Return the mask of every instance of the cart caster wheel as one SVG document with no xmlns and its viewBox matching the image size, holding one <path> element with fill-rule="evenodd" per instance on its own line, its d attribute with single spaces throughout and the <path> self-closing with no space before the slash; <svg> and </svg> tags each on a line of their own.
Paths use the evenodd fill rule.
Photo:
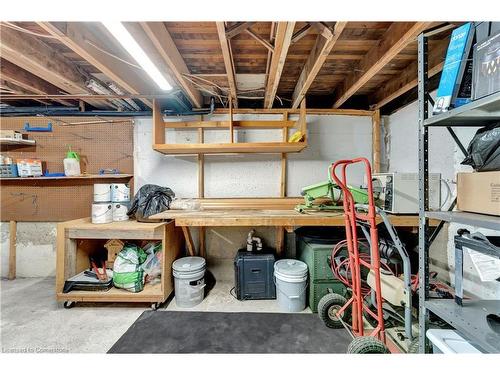
<svg viewBox="0 0 500 375">
<path fill-rule="evenodd" d="M 410 354 L 418 354 L 419 352 L 419 341 L 418 337 L 417 337 L 410 342 L 407 353 Z"/>
<path fill-rule="evenodd" d="M 64 301 L 63 306 L 66 309 L 70 309 L 75 306 L 76 303 L 73 301 Z"/>
<path fill-rule="evenodd" d="M 151 308 L 154 312 L 155 311 L 160 307 L 161 303 L 153 303 L 151 304 Z"/>
<path fill-rule="evenodd" d="M 343 326 L 342 322 L 336 315 L 339 310 L 346 304 L 347 300 L 342 296 L 338 294 L 332 293 L 328 293 L 319 300 L 318 307 L 318 313 L 320 318 L 328 328 L 342 328 Z M 343 312 L 342 317 L 344 320 L 348 320 L 351 314 L 351 308 L 350 306 Z"/>
<path fill-rule="evenodd" d="M 390 353 L 390 352 L 386 345 L 381 341 L 374 337 L 370 336 L 361 336 L 355 338 L 348 347 L 347 352 L 349 354 L 386 354 Z"/>
</svg>

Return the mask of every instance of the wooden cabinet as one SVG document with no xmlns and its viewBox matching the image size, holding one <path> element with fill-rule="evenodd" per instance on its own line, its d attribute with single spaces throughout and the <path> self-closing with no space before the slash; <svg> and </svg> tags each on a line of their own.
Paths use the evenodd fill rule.
<svg viewBox="0 0 500 375">
<path fill-rule="evenodd" d="M 141 223 L 134 221 L 115 222 L 107 224 L 92 224 L 89 217 L 58 224 L 57 233 L 56 295 L 57 301 L 80 302 L 139 302 L 156 304 L 164 302 L 173 291 L 172 264 L 175 259 L 179 257 L 184 243 L 181 228 L 176 228 L 173 221 L 158 223 Z M 106 251 L 103 244 L 109 239 L 132 240 L 161 240 L 163 249 L 161 282 L 153 285 L 146 284 L 143 291 L 135 293 L 113 287 L 107 291 L 72 291 L 68 293 L 63 293 L 64 282 L 69 278 L 87 269 L 89 265 L 89 255 L 96 251 Z"/>
</svg>

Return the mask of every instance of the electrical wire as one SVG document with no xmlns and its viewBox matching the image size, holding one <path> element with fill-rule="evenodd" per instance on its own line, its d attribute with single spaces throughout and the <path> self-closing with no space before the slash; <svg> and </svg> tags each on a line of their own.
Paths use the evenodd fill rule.
<svg viewBox="0 0 500 375">
<path fill-rule="evenodd" d="M 142 70 L 144 69 L 140 66 L 123 59 L 104 49 L 103 49 L 87 39 L 85 39 L 85 42 L 101 52 L 115 59 L 131 66 L 140 70 Z"/>
<path fill-rule="evenodd" d="M 444 183 L 446 187 L 447 192 L 446 199 L 445 199 L 440 207 L 440 211 L 442 209 L 451 197 L 452 196 L 452 192 L 447 180 L 441 178 L 440 181 L 444 182 Z"/>
</svg>

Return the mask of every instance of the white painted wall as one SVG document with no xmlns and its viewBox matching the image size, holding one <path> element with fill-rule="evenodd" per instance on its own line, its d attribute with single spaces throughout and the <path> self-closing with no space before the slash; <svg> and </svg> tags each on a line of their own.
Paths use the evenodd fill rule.
<svg viewBox="0 0 500 375">
<path fill-rule="evenodd" d="M 418 172 L 418 102 L 415 102 L 384 118 L 384 127 L 386 144 L 383 165 L 387 171 Z M 455 197 L 456 185 L 456 172 L 471 172 L 472 168 L 468 166 L 461 166 L 460 162 L 464 159 L 462 152 L 455 144 L 451 136 L 445 128 L 430 128 L 429 139 L 429 171 L 441 173 L 443 178 L 451 182 L 451 187 Z M 470 227 L 453 223 L 445 227 L 431 248 L 430 253 L 432 267 L 439 272 L 439 276 L 443 279 L 454 283 L 454 247 L 453 238 L 458 228 L 466 228 L 473 232 L 478 230 L 487 235 L 495 235 L 500 236 L 500 232 Z M 496 282 L 488 283 L 480 283 L 476 272 L 471 263 L 469 256 L 465 255 L 464 274 L 466 279 L 464 283 L 464 289 L 470 293 L 486 299 L 500 299 L 500 283 Z M 478 128 L 462 128 L 454 127 L 455 132 L 466 148 Z"/>
</svg>

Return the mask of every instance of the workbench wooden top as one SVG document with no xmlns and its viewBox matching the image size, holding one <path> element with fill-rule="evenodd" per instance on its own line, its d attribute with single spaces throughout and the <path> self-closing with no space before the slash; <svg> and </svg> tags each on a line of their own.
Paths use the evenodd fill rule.
<svg viewBox="0 0 500 375">
<path fill-rule="evenodd" d="M 75 220 L 59 223 L 60 230 L 64 230 L 67 238 L 100 238 L 107 239 L 111 238 L 132 239 L 162 239 L 165 222 L 155 223 L 144 223 L 133 220 L 122 221 L 103 224 L 96 224 L 92 223 L 90 218 L 84 218 Z"/>
<path fill-rule="evenodd" d="M 195 211 L 187 210 L 168 210 L 152 216 L 150 218 L 163 220 L 174 219 L 176 226 L 292 226 L 345 226 L 343 211 L 335 212 L 319 212 L 299 213 L 294 210 L 254 210 L 226 209 L 224 210 L 199 210 Z M 418 215 L 387 215 L 395 227 L 414 227 L 418 226 Z M 434 220 L 431 224 L 438 224 Z M 377 220 L 381 223 L 381 217 Z"/>
</svg>

